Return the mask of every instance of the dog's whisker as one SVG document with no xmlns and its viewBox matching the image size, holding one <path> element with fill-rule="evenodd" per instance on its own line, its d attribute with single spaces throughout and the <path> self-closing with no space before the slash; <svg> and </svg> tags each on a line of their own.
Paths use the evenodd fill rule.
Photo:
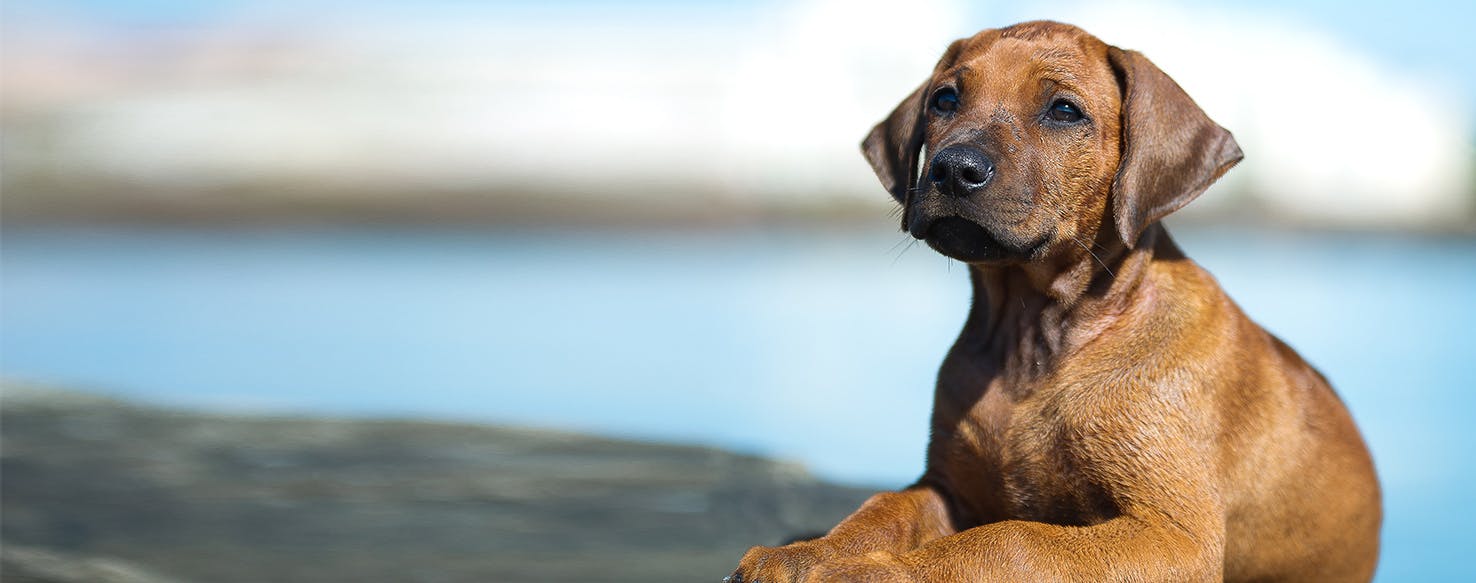
<svg viewBox="0 0 1476 583">
<path fill-rule="evenodd" d="M 916 239 L 912 239 L 909 243 L 900 250 L 893 258 L 892 265 L 895 265 L 901 258 L 905 253 L 916 245 L 917 241 Z"/>
<path fill-rule="evenodd" d="M 910 237 L 904 235 L 888 249 L 887 253 L 891 254 L 897 251 L 897 249 L 907 242 Z"/>
<path fill-rule="evenodd" d="M 1115 277 L 1115 273 L 1111 269 L 1094 251 L 1079 240 L 1076 236 L 1073 235 L 1069 238 L 1089 253 L 1111 276 Z"/>
</svg>

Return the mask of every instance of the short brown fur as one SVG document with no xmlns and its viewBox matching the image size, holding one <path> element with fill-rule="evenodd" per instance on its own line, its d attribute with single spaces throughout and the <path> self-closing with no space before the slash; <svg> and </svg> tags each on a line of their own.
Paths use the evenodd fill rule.
<svg viewBox="0 0 1476 583">
<path fill-rule="evenodd" d="M 776 583 L 796 581 L 1368 581 L 1375 570 L 1381 517 L 1380 494 L 1371 459 L 1350 415 L 1324 378 L 1284 344 L 1248 319 L 1203 269 L 1183 256 L 1158 220 L 1190 201 L 1242 157 L 1235 140 L 1143 55 L 1107 45 L 1077 28 L 1053 22 L 1029 22 L 954 42 L 929 79 L 874 130 L 862 147 L 885 187 L 903 204 L 903 226 L 940 251 L 968 261 L 975 299 L 962 333 L 942 364 L 937 382 L 926 470 L 914 486 L 876 495 L 823 537 L 780 547 L 753 547 L 729 581 Z M 996 164 L 987 188 L 967 196 L 945 196 L 926 183 L 934 164 L 919 155 L 959 144 L 978 149 Z M 941 217 L 962 217 L 989 234 L 977 244 L 1006 251 L 979 260 L 925 232 Z M 1087 121 L 1053 126 L 1039 116 L 1061 95 L 1075 102 Z M 944 85 L 958 90 L 959 109 L 945 115 L 931 109 L 928 100 Z"/>
</svg>

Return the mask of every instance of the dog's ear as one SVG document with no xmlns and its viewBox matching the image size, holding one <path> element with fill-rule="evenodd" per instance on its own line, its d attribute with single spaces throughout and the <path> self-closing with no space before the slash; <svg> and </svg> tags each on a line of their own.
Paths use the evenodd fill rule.
<svg viewBox="0 0 1476 583">
<path fill-rule="evenodd" d="M 927 93 L 931 83 L 931 76 L 902 101 L 887 118 L 875 126 L 861 144 L 862 152 L 885 188 L 900 203 L 907 205 L 908 193 L 917 177 L 924 136 L 923 127 Z M 934 72 L 945 70 L 959 57 L 968 39 L 959 39 L 951 42 L 934 68 Z"/>
<path fill-rule="evenodd" d="M 1243 155 L 1231 133 L 1212 121 L 1185 91 L 1141 53 L 1109 47 L 1108 56 L 1122 89 L 1121 160 L 1112 189 L 1114 220 L 1120 237 L 1131 248 L 1148 226 L 1192 201 L 1219 177 L 1242 159 Z"/>
<path fill-rule="evenodd" d="M 923 139 L 921 121 L 924 96 L 930 83 L 924 82 L 898 105 L 887 118 L 875 126 L 861 144 L 862 151 L 886 190 L 899 202 L 906 204 L 907 190 L 911 188 L 917 172 L 918 159 Z"/>
</svg>

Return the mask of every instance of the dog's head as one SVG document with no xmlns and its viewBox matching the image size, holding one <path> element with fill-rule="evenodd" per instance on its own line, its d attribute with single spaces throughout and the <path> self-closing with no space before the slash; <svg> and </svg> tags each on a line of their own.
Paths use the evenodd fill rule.
<svg viewBox="0 0 1476 583">
<path fill-rule="evenodd" d="M 926 81 L 869 133 L 861 148 L 884 185 L 903 206 L 903 228 L 944 255 L 972 263 L 1036 262 L 1059 254 L 1084 255 L 1104 227 L 1112 228 L 1129 248 L 1149 225 L 1188 203 L 1243 157 L 1230 133 L 1214 123 L 1176 83 L 1141 54 L 1112 47 L 1076 27 L 1052 22 L 1028 22 L 953 42 Z"/>
</svg>

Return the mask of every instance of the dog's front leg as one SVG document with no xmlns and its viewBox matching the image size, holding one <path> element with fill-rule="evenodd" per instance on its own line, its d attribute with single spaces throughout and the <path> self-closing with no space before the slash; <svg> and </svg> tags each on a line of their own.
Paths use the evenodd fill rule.
<svg viewBox="0 0 1476 583">
<path fill-rule="evenodd" d="M 1096 582 L 1107 581 L 1186 582 L 1218 581 L 1222 579 L 1223 535 L 1215 532 L 1192 532 L 1174 521 L 1122 517 L 1091 527 L 1072 527 L 1025 521 L 1007 521 L 980 526 L 936 540 L 902 556 L 878 554 L 830 561 L 811 571 L 805 581 L 812 583 L 836 581 L 933 582 L 975 581 L 980 582 Z"/>
<path fill-rule="evenodd" d="M 785 583 L 804 580 L 806 574 L 822 563 L 841 558 L 872 554 L 879 558 L 913 550 L 928 542 L 955 532 L 944 495 L 934 487 L 920 484 L 897 492 L 886 492 L 875 495 L 823 537 L 779 547 L 753 547 L 743 557 L 738 568 L 725 580 L 731 583 Z"/>
</svg>

